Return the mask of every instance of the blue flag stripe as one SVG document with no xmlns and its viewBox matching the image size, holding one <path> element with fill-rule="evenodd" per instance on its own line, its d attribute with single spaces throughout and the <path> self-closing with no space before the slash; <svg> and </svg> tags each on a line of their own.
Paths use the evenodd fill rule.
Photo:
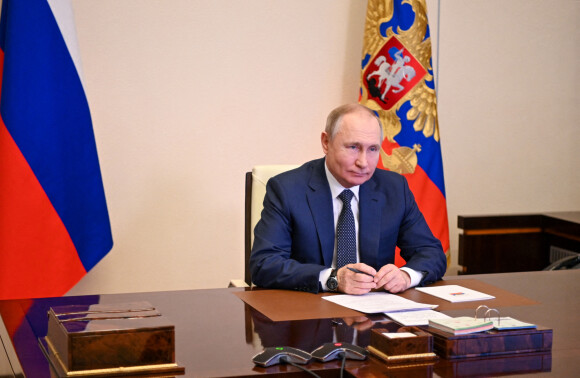
<svg viewBox="0 0 580 378">
<path fill-rule="evenodd" d="M 86 97 L 77 72 L 52 12 L 46 0 L 15 1 L 3 0 L 0 36 L 0 46 L 4 52 L 4 66 L 0 112 L 8 130 L 30 166 L 68 231 L 86 271 L 90 270 L 112 247 L 112 237 L 90 114 Z"/>
</svg>

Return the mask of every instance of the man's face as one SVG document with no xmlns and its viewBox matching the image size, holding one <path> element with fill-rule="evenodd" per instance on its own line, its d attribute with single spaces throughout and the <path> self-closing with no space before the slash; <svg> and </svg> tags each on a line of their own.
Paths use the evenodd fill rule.
<svg viewBox="0 0 580 378">
<path fill-rule="evenodd" d="M 365 112 L 355 112 L 347 114 L 342 117 L 342 124 L 334 138 L 330 141 L 330 136 L 323 132 L 321 138 L 323 150 L 326 155 L 326 163 L 330 171 L 340 184 L 346 188 L 363 184 L 372 176 L 376 168 L 380 154 L 380 145 L 381 145 L 379 124 L 375 118 Z"/>
</svg>

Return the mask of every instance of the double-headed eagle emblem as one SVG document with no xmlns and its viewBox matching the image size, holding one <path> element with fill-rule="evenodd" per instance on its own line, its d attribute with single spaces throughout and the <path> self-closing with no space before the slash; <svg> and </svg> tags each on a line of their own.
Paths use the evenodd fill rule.
<svg viewBox="0 0 580 378">
<path fill-rule="evenodd" d="M 394 10 L 394 2 L 381 0 L 369 0 L 368 4 L 363 47 L 363 63 L 361 73 L 361 90 L 359 102 L 376 111 L 383 126 L 383 130 L 387 144 L 396 144 L 395 138 L 401 131 L 403 124 L 411 124 L 415 132 L 422 132 L 426 138 L 433 137 L 438 143 L 439 137 L 436 104 L 436 95 L 432 84 L 433 80 L 431 62 L 431 41 L 427 33 L 428 27 L 425 0 L 401 0 L 401 6 L 410 7 L 414 12 L 414 20 L 406 30 L 393 18 Z M 389 151 L 381 150 L 381 160 L 385 168 L 404 174 L 413 173 L 417 164 L 416 153 L 420 151 L 421 146 L 413 143 L 413 146 L 399 146 Z M 410 106 L 405 115 L 398 116 L 397 112 L 409 100 Z"/>
</svg>

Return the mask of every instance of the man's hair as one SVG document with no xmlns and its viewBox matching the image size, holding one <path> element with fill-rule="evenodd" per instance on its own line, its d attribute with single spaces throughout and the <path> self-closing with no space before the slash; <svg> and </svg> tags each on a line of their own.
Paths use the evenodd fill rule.
<svg viewBox="0 0 580 378">
<path fill-rule="evenodd" d="M 340 129 L 344 115 L 358 112 L 365 113 L 371 116 L 376 119 L 380 130 L 381 142 L 383 139 L 383 132 L 382 125 L 379 118 L 377 116 L 372 110 L 360 104 L 356 103 L 342 105 L 336 108 L 329 113 L 326 124 L 325 131 L 331 140 L 333 139 Z"/>
</svg>

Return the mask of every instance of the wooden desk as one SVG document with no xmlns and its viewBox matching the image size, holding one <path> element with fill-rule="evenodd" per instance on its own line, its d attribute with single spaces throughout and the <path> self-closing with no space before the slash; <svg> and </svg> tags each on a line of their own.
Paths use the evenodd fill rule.
<svg viewBox="0 0 580 378">
<path fill-rule="evenodd" d="M 26 376 L 34 378 L 50 377 L 50 368 L 37 343 L 37 337 L 46 334 L 46 311 L 51 306 L 78 303 L 115 303 L 147 299 L 176 325 L 176 357 L 179 364 L 186 367 L 186 377 L 209 376 L 248 376 L 298 372 L 296 368 L 289 366 L 276 366 L 265 369 L 255 367 L 250 359 L 266 346 L 294 346 L 310 351 L 322 344 L 333 340 L 354 342 L 365 347 L 369 341 L 370 329 L 356 329 L 366 324 L 362 318 L 335 319 L 342 324 L 333 324 L 332 319 L 316 319 L 273 322 L 244 303 L 235 293 L 245 289 L 213 289 L 201 290 L 73 297 L 26 300 L 0 301 L 0 313 L 8 329 L 18 329 L 8 341 L 2 336 L 2 342 L 12 341 Z M 454 361 L 442 360 L 431 366 L 408 366 L 394 370 L 372 358 L 363 362 L 347 361 L 347 371 L 354 376 L 384 376 L 386 371 L 396 375 L 445 377 L 460 376 L 474 370 L 480 374 L 489 375 L 497 370 L 512 374 L 523 374 L 535 372 L 551 373 L 557 376 L 574 376 L 580 369 L 580 329 L 579 325 L 580 301 L 577 290 L 580 279 L 580 271 L 539 272 L 475 275 L 468 277 L 530 299 L 537 303 L 520 306 L 505 306 L 500 309 L 503 314 L 554 329 L 553 353 L 489 359 Z M 308 366 L 323 376 L 335 376 L 339 367 L 338 361 L 325 364 L 312 363 Z M 471 315 L 474 310 L 451 305 L 444 312 L 452 316 Z M 376 322 L 373 327 L 391 327 L 397 324 Z M 466 276 L 446 277 L 447 281 L 464 280 Z M 26 320 L 19 326 L 14 323 L 20 317 Z M 370 320 L 382 321 L 373 316 Z"/>
<path fill-rule="evenodd" d="M 463 267 L 462 274 L 471 274 L 532 271 L 542 270 L 550 264 L 550 249 L 554 247 L 573 252 L 580 253 L 580 211 L 573 212 L 559 212 L 539 214 L 482 216 L 458 216 L 458 227 L 464 231 L 459 236 L 458 264 Z"/>
</svg>

